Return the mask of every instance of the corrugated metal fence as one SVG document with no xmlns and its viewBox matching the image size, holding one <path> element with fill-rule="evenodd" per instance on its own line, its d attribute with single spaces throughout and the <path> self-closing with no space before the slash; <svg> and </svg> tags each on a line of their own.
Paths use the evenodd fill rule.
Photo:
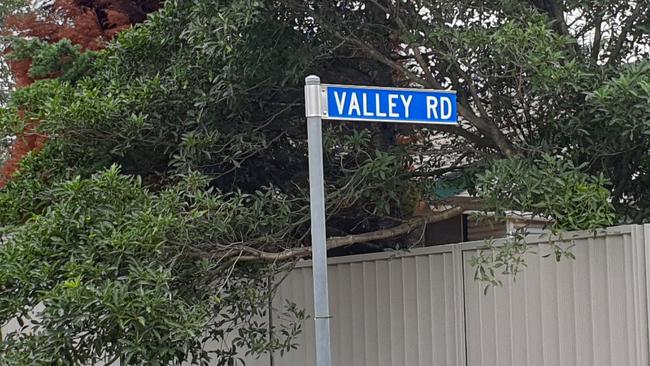
<svg viewBox="0 0 650 366">
<path fill-rule="evenodd" d="M 333 366 L 428 366 L 433 365 L 466 366 L 574 366 L 649 366 L 648 285 L 650 281 L 650 251 L 646 249 L 650 239 L 650 226 L 620 226 L 597 234 L 586 232 L 565 233 L 559 243 L 564 246 L 572 245 L 576 260 L 565 259 L 559 262 L 543 256 L 551 252 L 547 237 L 527 240 L 535 252 L 527 256 L 528 268 L 514 280 L 504 277 L 504 286 L 484 292 L 484 285 L 473 280 L 473 270 L 468 261 L 484 243 L 475 242 L 416 249 L 409 252 L 394 252 L 330 259 L 330 298 L 332 313 L 332 348 Z M 291 300 L 311 312 L 313 308 L 311 268 L 306 261 L 291 273 L 281 287 L 276 302 Z M 307 320 L 298 349 L 272 361 L 266 356 L 247 365 L 314 366 L 313 323 Z"/>
</svg>

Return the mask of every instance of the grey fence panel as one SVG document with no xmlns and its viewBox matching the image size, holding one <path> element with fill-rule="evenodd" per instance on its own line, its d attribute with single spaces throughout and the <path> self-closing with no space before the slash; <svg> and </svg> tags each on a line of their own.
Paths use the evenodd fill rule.
<svg viewBox="0 0 650 366">
<path fill-rule="evenodd" d="M 457 343 L 459 329 L 462 325 L 462 307 L 457 301 L 458 289 L 454 287 L 454 259 L 450 245 L 425 254 L 416 251 L 406 255 L 376 254 L 331 260 L 329 268 L 332 341 L 332 365 L 371 365 L 376 366 L 411 365 L 459 365 L 463 346 Z M 284 299 L 290 299 L 312 312 L 311 269 L 307 263 L 292 272 L 280 289 L 278 304 Z M 300 345 L 298 349 L 282 357 L 275 355 L 275 364 L 286 366 L 305 366 L 314 364 L 313 321 L 306 321 L 299 341 Z"/>
<path fill-rule="evenodd" d="M 484 243 L 476 242 L 417 249 L 407 253 L 384 253 L 330 259 L 333 364 L 343 366 L 374 365 L 408 366 L 418 365 L 521 366 L 606 365 L 649 366 L 648 353 L 648 291 L 650 254 L 645 247 L 650 241 L 650 231 L 641 226 L 624 226 L 609 229 L 597 235 L 587 232 L 565 233 L 559 245 L 572 248 L 577 260 L 566 259 L 559 262 L 545 255 L 551 252 L 547 238 L 531 238 L 527 240 L 535 252 L 527 256 L 528 267 L 514 280 L 505 276 L 503 287 L 489 289 L 485 295 L 483 285 L 474 281 L 474 270 L 467 262 Z M 291 273 L 278 294 L 279 299 L 291 299 L 311 312 L 312 306 L 311 269 L 307 261 Z M 307 320 L 297 348 L 282 358 L 275 356 L 275 365 L 298 366 L 314 365 L 312 321 Z"/>
<path fill-rule="evenodd" d="M 505 281 L 504 287 L 490 290 L 487 295 L 483 295 L 481 286 L 473 281 L 472 269 L 465 266 L 465 291 L 467 322 L 467 345 L 469 365 L 648 365 L 647 272 L 644 231 L 642 227 L 618 227 L 594 237 L 591 233 L 568 233 L 559 245 L 572 247 L 577 260 L 563 260 L 557 264 L 552 258 L 543 258 L 551 251 L 546 240 L 531 240 L 536 253 L 527 256 L 528 267 L 515 281 Z M 463 256 L 466 260 L 476 253 L 465 249 Z"/>
<path fill-rule="evenodd" d="M 637 366 L 648 365 L 648 346 L 647 291 L 644 241 L 635 230 L 624 230 L 594 237 L 586 235 L 562 242 L 563 246 L 572 246 L 576 259 L 557 262 L 552 258 L 544 258 L 553 251 L 542 242 L 534 246 L 535 253 L 527 256 L 528 268 L 514 280 L 505 278 L 503 287 L 490 289 L 484 295 L 484 287 L 473 280 L 473 268 L 465 266 L 465 297 L 466 303 L 468 366 L 493 366 L 524 365 L 533 366 L 580 365 L 622 365 Z M 473 249 L 462 253 L 466 260 L 477 253 Z"/>
</svg>

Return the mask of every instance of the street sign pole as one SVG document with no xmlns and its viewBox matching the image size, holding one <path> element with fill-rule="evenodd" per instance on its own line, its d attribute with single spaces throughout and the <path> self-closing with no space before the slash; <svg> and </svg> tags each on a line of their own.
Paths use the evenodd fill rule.
<svg viewBox="0 0 650 366">
<path fill-rule="evenodd" d="M 312 259 L 314 295 L 314 309 L 316 352 L 316 366 L 331 366 L 330 333 L 330 316 L 328 294 L 327 257 L 325 218 L 325 203 L 322 143 L 322 97 L 319 77 L 312 75 L 305 78 L 305 101 L 308 130 L 308 149 L 310 196 L 311 224 Z"/>
<path fill-rule="evenodd" d="M 348 85 L 321 84 L 318 76 L 311 75 L 305 79 L 305 104 L 308 129 L 308 142 L 311 226 L 314 298 L 315 337 L 316 345 L 316 366 L 331 366 L 330 333 L 330 315 L 328 297 L 326 230 L 322 140 L 322 119 L 353 121 L 458 125 L 457 113 L 456 92 L 447 90 L 357 86 Z"/>
</svg>

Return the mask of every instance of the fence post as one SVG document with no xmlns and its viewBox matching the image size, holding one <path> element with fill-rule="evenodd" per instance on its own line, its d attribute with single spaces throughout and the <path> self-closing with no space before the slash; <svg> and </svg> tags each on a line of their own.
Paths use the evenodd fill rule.
<svg viewBox="0 0 650 366">
<path fill-rule="evenodd" d="M 464 275 L 465 263 L 463 259 L 463 244 L 459 244 L 452 247 L 452 258 L 453 264 L 452 266 L 453 278 L 455 318 L 456 352 L 457 366 L 467 366 L 466 343 L 466 336 L 465 332 L 466 326 L 465 295 L 465 286 Z"/>
</svg>

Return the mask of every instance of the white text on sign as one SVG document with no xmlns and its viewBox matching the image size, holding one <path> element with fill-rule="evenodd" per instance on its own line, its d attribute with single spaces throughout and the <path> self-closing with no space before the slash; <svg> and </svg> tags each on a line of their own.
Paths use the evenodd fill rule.
<svg viewBox="0 0 650 366">
<path fill-rule="evenodd" d="M 408 122 L 425 123 L 456 123 L 456 97 L 454 93 L 439 91 L 413 90 L 409 89 L 365 88 L 337 86 L 327 86 L 327 113 L 322 117 L 332 119 Z"/>
</svg>

